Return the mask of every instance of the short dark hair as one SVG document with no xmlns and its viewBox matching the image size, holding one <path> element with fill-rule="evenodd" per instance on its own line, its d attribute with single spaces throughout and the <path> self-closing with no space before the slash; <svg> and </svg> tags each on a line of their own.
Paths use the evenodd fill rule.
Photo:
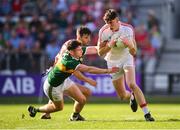
<svg viewBox="0 0 180 130">
<path fill-rule="evenodd" d="M 117 16 L 118 18 L 118 14 L 116 10 L 112 9 L 108 9 L 105 13 L 103 18 L 105 22 L 108 22 L 115 19 Z"/>
<path fill-rule="evenodd" d="M 78 26 L 77 33 L 78 34 L 80 35 L 81 38 L 83 35 L 91 35 L 91 31 L 88 27 L 84 26 L 80 26 L 79 28 Z"/>
<path fill-rule="evenodd" d="M 74 39 L 72 40 L 71 41 L 67 43 L 67 49 L 68 51 L 76 49 L 78 46 L 81 46 L 81 43 Z"/>
</svg>

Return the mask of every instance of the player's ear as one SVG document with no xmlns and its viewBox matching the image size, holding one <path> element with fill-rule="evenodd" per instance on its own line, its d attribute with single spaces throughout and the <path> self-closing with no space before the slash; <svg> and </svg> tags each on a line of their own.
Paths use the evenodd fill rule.
<svg viewBox="0 0 180 130">
<path fill-rule="evenodd" d="M 72 55 L 73 55 L 73 51 L 71 50 L 68 52 Z"/>
</svg>

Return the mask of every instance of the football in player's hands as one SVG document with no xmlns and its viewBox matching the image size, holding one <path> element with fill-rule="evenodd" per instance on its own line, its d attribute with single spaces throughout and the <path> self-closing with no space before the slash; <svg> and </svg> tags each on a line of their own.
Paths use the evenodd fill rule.
<svg viewBox="0 0 180 130">
<path fill-rule="evenodd" d="M 111 40 L 108 44 L 109 47 L 111 48 L 115 46 L 117 41 L 115 40 Z"/>
<path fill-rule="evenodd" d="M 116 46 L 119 47 L 127 47 L 126 43 L 120 38 L 118 38 L 116 42 Z"/>
</svg>

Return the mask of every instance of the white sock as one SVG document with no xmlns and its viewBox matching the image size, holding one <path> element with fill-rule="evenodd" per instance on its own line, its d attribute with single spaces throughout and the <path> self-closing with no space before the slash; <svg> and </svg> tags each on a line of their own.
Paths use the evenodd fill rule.
<svg viewBox="0 0 180 130">
<path fill-rule="evenodd" d="M 133 94 L 131 93 L 130 99 L 134 100 L 133 99 L 135 98 Z"/>
<path fill-rule="evenodd" d="M 148 113 L 149 113 L 148 107 L 146 106 L 142 108 L 142 110 L 144 113 L 144 115 Z"/>
</svg>

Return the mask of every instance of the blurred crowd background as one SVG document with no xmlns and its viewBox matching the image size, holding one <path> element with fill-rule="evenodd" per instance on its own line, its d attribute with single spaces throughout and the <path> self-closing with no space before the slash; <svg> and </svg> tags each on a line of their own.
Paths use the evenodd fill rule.
<svg viewBox="0 0 180 130">
<path fill-rule="evenodd" d="M 2 53 L 0 59 L 0 70 L 5 69 L 15 70 L 18 69 L 23 69 L 29 72 L 39 72 L 42 70 L 36 66 L 40 64 L 40 58 L 42 54 L 46 54 L 47 62 L 48 60 L 47 66 L 52 64 L 55 56 L 58 52 L 64 42 L 69 39 L 75 38 L 75 32 L 78 26 L 83 25 L 87 25 L 92 32 L 91 43 L 90 41 L 89 45 L 97 45 L 98 33 L 99 29 L 103 26 L 104 22 L 102 18 L 105 11 L 110 8 L 114 8 L 118 11 L 121 21 L 132 25 L 134 28 L 137 43 L 139 51 L 138 56 L 146 57 L 146 60 L 148 60 L 155 57 L 162 45 L 162 39 L 159 20 L 152 9 L 143 14 L 139 14 L 137 7 L 134 4 L 132 0 L 104 0 L 100 1 L 94 0 L 1 0 L 0 3 L 0 49 Z M 90 60 L 86 60 L 87 64 L 92 65 L 103 67 L 105 66 L 104 61 L 100 57 L 96 56 L 89 56 Z M 139 65 L 141 58 L 140 57 L 137 61 Z M 101 61 L 102 63 L 98 62 Z"/>
<path fill-rule="evenodd" d="M 92 32 L 90 45 L 97 45 L 98 33 L 99 29 L 104 25 L 103 16 L 105 11 L 110 8 L 116 9 L 118 11 L 121 21 L 130 24 L 134 27 L 135 37 L 137 43 L 138 51 L 136 58 L 136 68 L 138 73 L 141 73 L 142 79 L 142 86 L 146 86 L 146 91 L 155 90 L 156 86 L 158 90 L 161 89 L 167 91 L 172 92 L 172 83 L 179 85 L 180 83 L 180 70 L 178 69 L 180 65 L 180 45 L 180 30 L 178 29 L 180 24 L 180 8 L 179 10 L 180 2 L 176 0 L 99 0 L 0 0 L 0 74 L 32 73 L 39 74 L 46 70 L 50 66 L 53 64 L 56 55 L 65 41 L 76 37 L 76 29 L 81 25 L 87 25 Z M 85 58 L 85 64 L 101 67 L 106 67 L 106 63 L 102 58 L 97 55 L 90 55 Z M 176 87 L 175 92 L 180 91 L 179 87 Z M 164 88 L 162 83 L 165 83 L 166 90 Z"/>
</svg>

